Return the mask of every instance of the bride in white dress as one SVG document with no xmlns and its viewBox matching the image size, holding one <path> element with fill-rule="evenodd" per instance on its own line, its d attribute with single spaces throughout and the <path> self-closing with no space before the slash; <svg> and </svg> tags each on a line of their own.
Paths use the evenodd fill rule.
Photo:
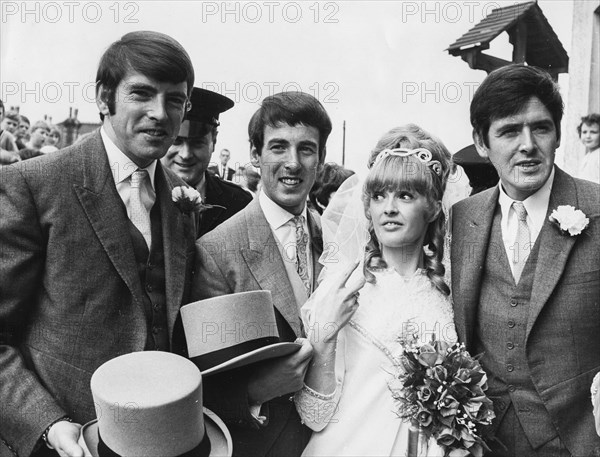
<svg viewBox="0 0 600 457">
<path fill-rule="evenodd" d="M 305 387 L 295 395 L 296 406 L 304 423 L 314 431 L 303 456 L 405 456 L 407 451 L 409 425 L 397 417 L 394 401 L 388 387 L 396 369 L 393 361 L 403 352 L 398 338 L 407 332 L 419 334 L 423 343 L 435 338 L 454 342 L 456 338 L 448 287 L 444 280 L 443 254 L 445 218 L 441 204 L 450 164 L 450 154 L 442 143 L 415 125 L 408 125 L 391 130 L 378 142 L 369 159 L 370 170 L 363 187 L 355 176 L 348 179 L 339 190 L 323 216 L 325 254 L 320 258 L 326 269 L 319 287 L 302 309 L 303 322 L 313 348 L 313 358 L 305 378 Z M 442 451 L 431 439 L 427 456 L 443 455 Z"/>
</svg>

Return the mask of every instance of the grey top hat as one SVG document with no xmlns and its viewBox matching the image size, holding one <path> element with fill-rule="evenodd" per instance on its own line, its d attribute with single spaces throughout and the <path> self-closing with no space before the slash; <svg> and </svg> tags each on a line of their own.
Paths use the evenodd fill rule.
<svg viewBox="0 0 600 457">
<path fill-rule="evenodd" d="M 280 342 L 271 295 L 270 291 L 261 290 L 230 294 L 198 301 L 181 307 L 181 315 L 190 359 L 199 367 L 204 376 L 244 366 L 252 363 L 288 355 L 299 350 L 302 344 L 293 342 Z"/>
<path fill-rule="evenodd" d="M 187 359 L 174 354 L 156 351 L 130 353 L 113 359 L 100 366 L 93 374 L 91 384 L 97 419 L 82 426 L 79 442 L 87 456 L 100 457 L 128 456 L 187 457 L 232 456 L 232 442 L 230 433 L 220 418 L 202 406 L 202 390 L 201 375 L 197 367 Z"/>
</svg>

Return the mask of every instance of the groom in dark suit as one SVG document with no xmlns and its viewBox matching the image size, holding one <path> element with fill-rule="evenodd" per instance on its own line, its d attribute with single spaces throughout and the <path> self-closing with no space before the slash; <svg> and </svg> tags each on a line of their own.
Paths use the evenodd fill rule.
<svg viewBox="0 0 600 457">
<path fill-rule="evenodd" d="M 76 443 L 81 424 L 96 418 L 89 379 L 98 366 L 120 354 L 144 350 L 170 350 L 172 330 L 180 305 L 189 292 L 194 255 L 195 221 L 192 215 L 181 212 L 170 198 L 173 187 L 185 184 L 159 163 L 176 136 L 188 105 L 195 75 L 189 56 L 177 41 L 163 34 L 152 32 L 132 32 L 111 45 L 103 55 L 97 73 L 96 100 L 103 123 L 101 129 L 83 141 L 59 152 L 0 169 L 0 367 L 0 455 L 84 455 Z M 101 411 L 97 414 L 110 414 L 114 411 Z"/>
<path fill-rule="evenodd" d="M 456 325 L 459 336 L 472 354 L 483 354 L 481 362 L 489 377 L 489 394 L 494 402 L 496 417 L 491 430 L 496 439 L 491 445 L 493 456 L 600 456 L 600 438 L 595 434 L 589 387 L 600 366 L 600 185 L 571 177 L 554 164 L 556 150 L 560 143 L 560 124 L 563 113 L 563 104 L 557 85 L 546 72 L 531 66 L 511 65 L 492 72 L 477 90 L 471 104 L 471 120 L 475 144 L 479 153 L 490 158 L 500 177 L 500 185 L 454 205 L 452 220 L 452 282 Z"/>
<path fill-rule="evenodd" d="M 306 93 L 286 92 L 267 97 L 249 123 L 252 165 L 261 168 L 262 190 L 258 197 L 245 208 L 197 242 L 197 276 L 194 281 L 192 299 L 197 300 L 244 291 L 269 290 L 272 294 L 279 334 L 283 341 L 292 341 L 304 336 L 299 310 L 315 287 L 320 270 L 319 257 L 323 250 L 320 223 L 317 214 L 307 209 L 306 202 L 318 169 L 325 159 L 325 145 L 332 127 L 329 117 L 320 102 Z M 234 372 L 205 378 L 206 404 L 228 423 L 234 443 L 234 456 L 299 456 L 310 438 L 309 428 L 302 425 L 290 396 L 302 388 L 304 375 L 311 357 L 312 346 L 305 340 L 297 353 Z M 236 323 L 223 323 L 233 328 Z"/>
</svg>

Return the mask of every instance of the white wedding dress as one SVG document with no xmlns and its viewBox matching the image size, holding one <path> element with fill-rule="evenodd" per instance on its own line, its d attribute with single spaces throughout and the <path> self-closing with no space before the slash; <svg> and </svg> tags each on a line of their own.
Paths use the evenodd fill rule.
<svg viewBox="0 0 600 457">
<path fill-rule="evenodd" d="M 429 342 L 435 333 L 435 338 L 455 342 L 456 336 L 450 300 L 435 288 L 423 270 L 419 270 L 411 277 L 405 279 L 392 270 L 375 273 L 376 284 L 367 283 L 360 292 L 359 307 L 350 322 L 339 332 L 335 368 L 337 387 L 333 396 L 322 396 L 306 387 L 295 395 L 296 405 L 303 422 L 315 431 L 302 456 L 405 456 L 407 451 L 409 424 L 402 421 L 396 414 L 396 407 L 388 386 L 395 374 L 394 358 L 401 354 L 402 348 L 397 339 L 406 331 L 418 332 L 422 343 Z M 302 313 L 305 326 L 310 326 L 314 308 L 319 306 L 317 300 L 310 299 L 303 307 Z M 427 456 L 442 456 L 443 452 L 434 442 L 430 440 Z"/>
</svg>

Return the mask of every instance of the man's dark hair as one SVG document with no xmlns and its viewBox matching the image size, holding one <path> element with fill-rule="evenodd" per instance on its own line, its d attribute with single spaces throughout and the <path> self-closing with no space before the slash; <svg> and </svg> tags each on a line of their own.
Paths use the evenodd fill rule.
<svg viewBox="0 0 600 457">
<path fill-rule="evenodd" d="M 598 124 L 600 128 L 600 114 L 596 113 L 592 113 L 582 117 L 580 122 L 577 128 L 578 136 L 581 136 L 581 129 L 584 123 L 585 124 L 589 126 L 590 126 L 594 124 Z"/>
<path fill-rule="evenodd" d="M 30 121 L 25 115 L 19 114 L 19 120 L 20 122 L 24 122 L 28 124 L 29 125 L 31 125 L 31 123 Z"/>
<path fill-rule="evenodd" d="M 276 94 L 265 98 L 260 107 L 251 118 L 248 128 L 248 132 L 251 145 L 256 148 L 258 155 L 261 154 L 264 141 L 264 131 L 266 126 L 276 128 L 284 124 L 295 126 L 300 124 L 316 128 L 319 132 L 319 161 L 323 162 L 326 154 L 325 145 L 332 128 L 332 123 L 322 104 L 314 97 L 304 92 L 289 91 Z"/>
<path fill-rule="evenodd" d="M 320 214 L 323 214 L 323 208 L 327 207 L 332 193 L 337 191 L 338 189 L 346 179 L 355 174 L 355 172 L 335 163 L 325 163 L 324 165 L 318 173 L 314 184 L 309 193 L 309 199 Z"/>
<path fill-rule="evenodd" d="M 474 131 L 480 135 L 485 145 L 489 147 L 489 140 L 488 136 L 490 125 L 494 120 L 504 118 L 519 113 L 525 106 L 531 97 L 537 97 L 551 114 L 557 134 L 557 139 L 561 138 L 561 130 L 560 125 L 563 114 L 564 106 L 558 85 L 546 71 L 535 67 L 517 64 L 500 67 L 489 74 L 476 91 L 470 106 L 470 118 Z"/>
<path fill-rule="evenodd" d="M 133 70 L 146 76 L 161 82 L 179 83 L 185 81 L 187 85 L 188 96 L 190 96 L 194 82 L 194 71 L 189 55 L 177 41 L 167 35 L 152 31 L 137 31 L 126 34 L 119 40 L 111 44 L 101 58 L 96 77 L 96 88 L 97 94 L 101 85 L 104 92 L 98 95 L 106 102 L 110 113 L 114 115 L 116 89 L 129 70 Z M 105 117 L 100 114 L 101 121 Z"/>
</svg>

